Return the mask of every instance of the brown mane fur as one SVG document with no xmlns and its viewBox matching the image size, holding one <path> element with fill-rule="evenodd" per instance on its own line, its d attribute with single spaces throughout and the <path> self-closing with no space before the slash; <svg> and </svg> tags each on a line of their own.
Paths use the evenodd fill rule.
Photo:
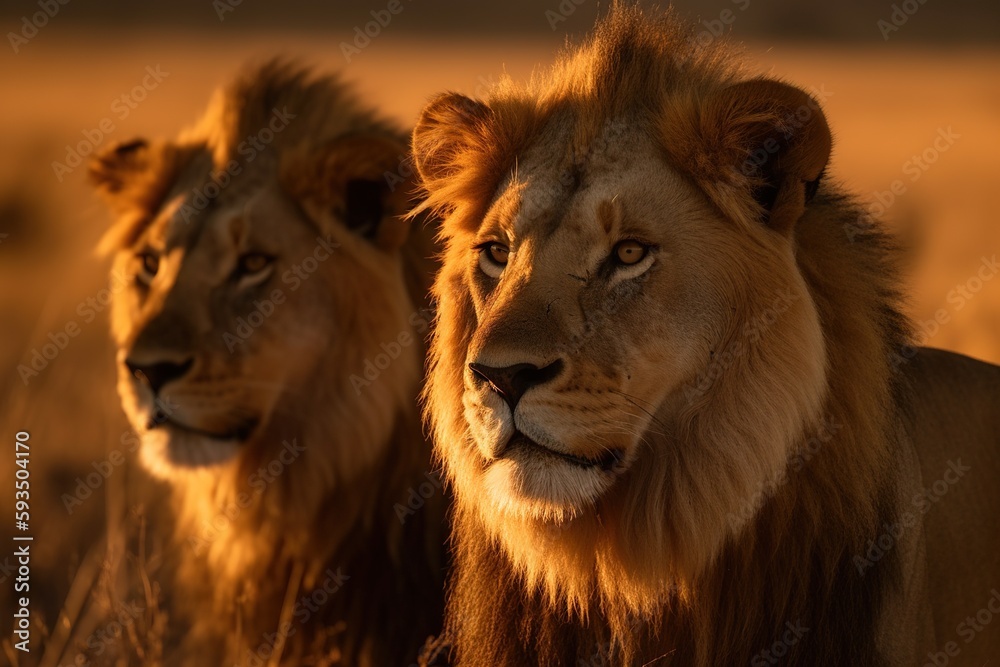
<svg viewBox="0 0 1000 667">
<path fill-rule="evenodd" d="M 354 285 L 361 277 L 326 275 L 338 258 L 319 271 L 326 291 L 340 299 L 345 313 L 360 312 L 359 318 L 347 323 L 315 361 L 316 384 L 290 389 L 303 398 L 281 413 L 272 442 L 295 441 L 306 449 L 259 493 L 247 483 L 257 470 L 277 458 L 281 446 L 250 448 L 224 469 L 193 469 L 170 479 L 175 496 L 176 546 L 166 560 L 176 564 L 166 596 L 188 625 L 173 622 L 167 644 L 179 647 L 169 664 L 266 664 L 283 622 L 293 629 L 281 643 L 283 664 L 401 665 L 415 659 L 418 646 L 441 626 L 444 501 L 437 492 L 403 522 L 397 508 L 428 478 L 430 448 L 421 431 L 416 405 L 427 325 L 410 331 L 415 341 L 397 362 L 401 381 L 385 378 L 386 391 L 356 396 L 347 376 L 384 341 L 377 332 L 409 330 L 416 325 L 407 315 L 428 319 L 427 291 L 434 267 L 432 234 L 422 223 L 410 223 L 409 238 L 399 251 L 400 271 L 409 294 L 386 295 L 395 302 L 393 312 L 377 312 L 371 293 L 379 284 Z M 398 171 L 406 150 L 406 136 L 357 102 L 348 88 L 332 77 L 318 77 L 300 67 L 276 60 L 249 70 L 216 96 L 203 120 L 176 141 L 114 147 L 94 162 L 91 175 L 119 217 L 103 247 L 131 257 L 131 247 L 155 218 L 167 194 L 205 188 L 235 159 L 242 167 L 209 208 L 189 223 L 195 226 L 219 204 L 243 201 L 263 186 L 277 181 L 284 194 L 301 205 L 336 211 L 338 186 L 351 177 L 381 182 Z M 241 159 L 240 142 L 267 126 L 275 108 L 296 116 L 252 162 Z M 133 323 L 121 296 L 112 316 L 117 340 L 125 340 Z M 413 184 L 390 195 L 399 213 L 405 213 Z M 376 453 L 370 461 L 338 457 L 339 450 Z M 369 243 L 346 234 L 340 252 L 353 252 L 346 243 Z M 390 435 L 386 438 L 371 432 L 373 422 Z M 383 226 L 399 226 L 399 217 L 388 216 Z M 321 591 L 333 572 L 333 593 Z M 306 612 L 302 601 L 310 598 L 317 609 Z"/>
<path fill-rule="evenodd" d="M 908 342 L 908 326 L 900 314 L 891 244 L 877 229 L 850 238 L 845 232 L 860 216 L 856 204 L 824 183 L 795 228 L 796 261 L 818 313 L 827 354 L 826 391 L 820 414 L 839 428 L 834 439 L 770 495 L 748 525 L 729 538 L 707 563 L 677 563 L 655 549 L 657 499 L 633 493 L 604 517 L 637 551 L 606 581 L 593 571 L 581 586 L 589 595 L 574 597 L 514 565 L 499 538 L 489 539 L 477 498 L 462 495 L 465 471 L 450 455 L 468 436 L 461 402 L 465 356 L 477 324 L 465 271 L 467 247 L 454 240 L 459 230 L 475 229 L 516 160 L 553 117 L 571 117 L 575 133 L 567 152 L 583 151 L 609 120 L 622 116 L 650 120 L 667 161 L 708 194 L 714 205 L 737 225 L 758 225 L 756 209 L 745 204 L 747 193 L 760 185 L 758 176 L 724 169 L 741 147 L 697 124 L 705 102 L 724 87 L 750 79 L 721 42 L 702 48 L 672 15 L 650 17 L 635 9 L 615 6 L 587 42 L 525 88 L 506 80 L 486 100 L 455 109 L 432 103 L 414 133 L 414 150 L 428 196 L 422 207 L 447 215 L 443 237 L 448 249 L 433 291 L 438 301 L 438 320 L 432 344 L 430 381 L 425 391 L 426 414 L 434 429 L 437 452 L 455 489 L 454 530 L 455 579 L 452 584 L 445 641 L 453 646 L 451 658 L 461 665 L 579 665 L 603 664 L 746 665 L 781 636 L 787 622 L 811 628 L 809 638 L 790 647 L 784 664 L 875 664 L 877 623 L 886 593 L 897 583 L 898 566 L 892 553 L 861 577 L 852 561 L 894 516 L 893 469 L 897 462 L 898 407 L 906 398 L 889 359 Z M 713 448 L 769 419 L 766 396 L 756 389 L 752 354 L 735 359 L 721 380 L 681 413 L 676 438 L 688 448 Z M 703 485 L 687 507 L 667 508 L 681 525 L 698 526 L 699 502 L 712 503 L 712 470 L 700 470 Z M 648 471 L 631 471 L 619 483 L 666 492 L 658 464 Z M 641 582 L 659 579 L 674 587 L 669 604 L 644 600 Z M 798 452 L 819 426 L 811 418 L 790 448 Z M 450 123 L 458 137 L 447 145 L 433 127 Z M 684 466 L 676 455 L 665 465 Z M 767 120 L 780 126 L 780 113 Z"/>
</svg>

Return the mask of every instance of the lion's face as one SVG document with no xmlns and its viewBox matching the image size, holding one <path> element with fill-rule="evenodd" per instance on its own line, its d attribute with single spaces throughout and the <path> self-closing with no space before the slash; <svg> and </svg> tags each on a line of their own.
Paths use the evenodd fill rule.
<svg viewBox="0 0 1000 667">
<path fill-rule="evenodd" d="M 210 177 L 207 156 L 197 153 L 181 166 L 143 176 L 152 181 L 166 181 L 165 194 L 137 235 L 118 250 L 113 271 L 127 280 L 113 302 L 112 327 L 118 350 L 119 393 L 126 413 L 142 441 L 142 460 L 151 471 L 164 476 L 232 461 L 246 453 L 265 461 L 307 436 L 305 424 L 329 422 L 331 416 L 350 420 L 376 442 L 386 442 L 393 423 L 383 417 L 406 391 L 414 392 L 421 366 L 420 343 L 406 348 L 363 394 L 349 380 L 382 351 L 378 346 L 411 329 L 414 308 L 403 274 L 399 251 L 402 224 L 389 209 L 385 184 L 364 178 L 329 184 L 327 197 L 336 200 L 320 210 L 308 196 L 296 197 L 296 187 L 282 187 L 275 177 L 232 182 L 209 208 L 198 203 Z M 335 446 L 331 442 L 328 453 L 340 475 L 361 468 L 380 453 L 364 446 Z M 349 145 L 350 151 L 379 150 L 378 142 L 371 146 Z"/>
<path fill-rule="evenodd" d="M 315 357 L 322 344 L 319 328 L 306 316 L 316 292 L 307 282 L 301 294 L 290 292 L 279 276 L 298 248 L 309 246 L 309 228 L 272 192 L 213 213 L 195 227 L 178 215 L 185 203 L 183 194 L 169 201 L 132 247 L 119 253 L 115 267 L 129 279 L 115 307 L 119 392 L 132 425 L 144 435 L 145 455 L 180 465 L 210 464 L 231 458 L 260 433 L 286 388 L 296 384 L 305 369 L 295 367 L 295 356 L 278 354 L 282 338 L 296 339 L 307 357 Z M 267 223 L 282 219 L 280 228 Z"/>
<path fill-rule="evenodd" d="M 690 377 L 705 354 L 724 296 L 713 292 L 706 227 L 725 235 L 695 191 L 667 168 L 650 175 L 646 164 L 657 159 L 647 147 L 612 130 L 615 140 L 602 139 L 579 173 L 550 163 L 554 139 L 540 142 L 519 160 L 517 174 L 505 183 L 478 229 L 456 245 L 467 246 L 465 274 L 475 309 L 476 327 L 464 360 L 464 413 L 483 468 L 483 484 L 497 506 L 541 518 L 571 517 L 593 505 L 636 460 L 661 405 Z"/>
<path fill-rule="evenodd" d="M 464 358 L 462 406 L 474 447 L 469 455 L 481 458 L 482 483 L 489 498 L 501 509 L 540 519 L 572 518 L 590 509 L 638 461 L 671 444 L 648 436 L 670 428 L 668 415 L 683 410 L 698 375 L 724 347 L 724 338 L 733 325 L 733 314 L 758 293 L 780 295 L 787 284 L 803 290 L 786 240 L 776 235 L 751 239 L 719 216 L 700 193 L 667 164 L 642 134 L 610 124 L 580 166 L 553 164 L 549 156 L 561 152 L 559 130 L 541 140 L 519 158 L 517 173 L 503 184 L 479 227 L 454 244 L 465 249 L 464 272 L 475 314 L 475 328 Z M 771 269 L 751 286 L 734 284 L 730 276 L 758 272 L 752 262 L 765 261 Z"/>
<path fill-rule="evenodd" d="M 665 131 L 656 118 L 634 113 L 593 120 L 564 102 L 545 115 L 519 97 L 486 104 L 444 95 L 429 106 L 413 134 L 416 159 L 432 201 L 449 212 L 445 222 L 446 256 L 434 289 L 440 305 L 427 403 L 440 453 L 454 482 L 459 504 L 474 511 L 530 577 L 563 580 L 583 598 L 597 562 L 610 571 L 628 560 L 632 575 L 665 581 L 652 565 L 671 553 L 671 566 L 690 573 L 710 561 L 726 538 L 744 526 L 742 506 L 782 472 L 796 439 L 816 416 L 825 391 L 825 347 L 816 308 L 796 259 L 793 224 L 802 214 L 807 184 L 825 165 L 828 134 L 779 154 L 792 177 L 775 168 L 776 183 L 740 181 L 740 163 L 750 152 L 735 142 L 765 140 L 775 127 L 759 121 L 785 112 L 786 97 L 810 99 L 779 84 L 755 82 L 733 91 L 728 105 L 751 99 L 764 110 L 746 110 L 751 128 L 738 130 L 733 147 L 706 145 L 693 167 L 731 156 L 703 181 L 672 154 L 698 137 L 675 118 Z M 714 108 L 729 117 L 702 125 L 716 134 L 741 117 L 721 102 Z M 663 142 L 669 130 L 682 136 L 667 150 Z"/>
</svg>

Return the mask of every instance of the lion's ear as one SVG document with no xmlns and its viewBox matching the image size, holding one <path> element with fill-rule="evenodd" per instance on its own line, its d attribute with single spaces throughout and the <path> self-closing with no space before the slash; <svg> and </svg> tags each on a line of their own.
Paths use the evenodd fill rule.
<svg viewBox="0 0 1000 667">
<path fill-rule="evenodd" d="M 114 143 L 97 153 L 88 166 L 88 177 L 91 182 L 114 209 L 120 193 L 128 189 L 129 184 L 141 177 L 150 168 L 150 147 L 145 139 L 134 139 L 130 141 Z"/>
<path fill-rule="evenodd" d="M 281 179 L 286 189 L 320 227 L 331 224 L 341 224 L 386 250 L 398 247 L 407 239 L 409 224 L 404 218 L 410 207 L 415 191 L 415 186 L 408 164 L 408 151 L 402 141 L 381 134 L 365 133 L 336 138 L 306 155 L 289 155 L 283 164 Z"/>
<path fill-rule="evenodd" d="M 412 142 L 415 165 L 425 187 L 429 190 L 435 190 L 435 185 L 443 182 L 460 170 L 461 158 L 470 154 L 480 143 L 484 134 L 484 125 L 488 120 L 491 111 L 485 104 L 456 93 L 444 93 L 433 99 L 424 109 L 413 131 Z"/>
<path fill-rule="evenodd" d="M 103 256 L 133 242 L 148 220 L 148 216 L 159 207 L 175 180 L 176 173 L 201 149 L 197 146 L 181 146 L 168 142 L 135 139 L 127 142 L 112 144 L 95 155 L 88 166 L 88 178 L 118 219 L 103 236 L 96 253 Z"/>
<path fill-rule="evenodd" d="M 719 90 L 700 102 L 696 110 L 671 109 L 675 117 L 666 119 L 663 128 L 667 148 L 678 153 L 679 164 L 690 170 L 715 203 L 729 216 L 745 222 L 762 221 L 781 233 L 789 234 L 815 192 L 830 157 L 832 137 L 819 103 L 802 89 L 774 80 L 760 78 L 734 84 Z M 681 113 L 687 116 L 683 121 L 675 116 Z"/>
</svg>

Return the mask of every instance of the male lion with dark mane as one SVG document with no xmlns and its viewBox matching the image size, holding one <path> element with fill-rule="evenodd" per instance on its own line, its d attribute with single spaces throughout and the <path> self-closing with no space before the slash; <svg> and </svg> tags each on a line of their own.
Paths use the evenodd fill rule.
<svg viewBox="0 0 1000 667">
<path fill-rule="evenodd" d="M 431 447 L 422 434 L 416 401 L 423 370 L 424 334 L 429 324 L 426 297 L 433 273 L 431 231 L 404 220 L 415 188 L 404 165 L 408 151 L 406 136 L 362 106 L 342 83 L 283 62 L 272 62 L 247 71 L 217 95 L 202 121 L 175 141 L 135 141 L 109 148 L 93 163 L 90 174 L 119 217 L 103 246 L 116 252 L 113 271 L 130 279 L 113 303 L 112 328 L 118 347 L 119 391 L 125 411 L 141 441 L 140 458 L 151 473 L 170 482 L 176 493 L 177 547 L 167 558 L 179 561 L 168 594 L 190 625 L 174 624 L 168 643 L 183 644 L 168 654 L 168 664 L 294 664 L 403 665 L 415 659 L 420 644 L 439 629 L 442 606 L 443 502 L 432 496 L 419 512 L 396 513 L 413 489 L 427 483 Z M 379 365 L 377 378 L 365 370 L 370 363 Z"/>
<path fill-rule="evenodd" d="M 503 81 L 482 102 L 446 93 L 429 102 L 413 133 L 415 161 L 428 196 L 422 207 L 444 214 L 444 260 L 433 289 L 438 305 L 426 406 L 439 455 L 454 491 L 454 574 L 442 647 L 458 665 L 763 665 L 781 658 L 789 665 L 913 665 L 940 658 L 978 667 L 1000 654 L 1000 624 L 974 631 L 977 611 L 1000 604 L 1000 541 L 991 518 L 1000 506 L 1000 369 L 953 353 L 911 347 L 908 324 L 901 314 L 891 241 L 876 228 L 856 224 L 863 209 L 822 177 L 830 156 L 831 134 L 817 100 L 791 84 L 747 74 L 726 45 L 701 46 L 675 18 L 616 5 L 585 44 L 526 86 Z"/>
</svg>

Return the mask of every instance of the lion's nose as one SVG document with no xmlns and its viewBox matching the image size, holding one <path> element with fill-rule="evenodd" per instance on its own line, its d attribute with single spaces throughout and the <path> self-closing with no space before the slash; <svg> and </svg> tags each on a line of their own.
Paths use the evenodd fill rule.
<svg viewBox="0 0 1000 667">
<path fill-rule="evenodd" d="M 469 368 L 477 377 L 487 382 L 495 392 L 503 398 L 513 412 L 520 399 L 528 389 L 540 385 L 553 379 L 561 372 L 563 365 L 562 360 L 558 360 L 541 368 L 533 364 L 522 363 L 500 368 L 492 367 L 477 363 L 470 363 Z"/>
<path fill-rule="evenodd" d="M 127 359 L 125 363 L 131 374 L 150 388 L 154 394 L 158 394 L 160 390 L 164 385 L 185 375 L 192 365 L 194 360 L 189 359 L 182 363 L 164 362 L 141 364 L 131 359 Z"/>
</svg>

